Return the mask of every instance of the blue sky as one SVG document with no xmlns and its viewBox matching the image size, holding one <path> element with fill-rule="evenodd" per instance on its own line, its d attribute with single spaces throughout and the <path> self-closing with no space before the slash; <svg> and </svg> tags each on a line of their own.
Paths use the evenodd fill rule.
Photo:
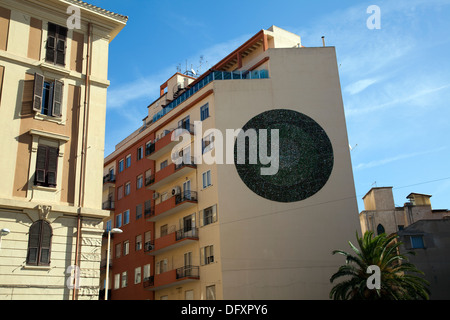
<svg viewBox="0 0 450 320">
<path fill-rule="evenodd" d="M 393 186 L 395 205 L 402 206 L 410 192 L 431 194 L 433 209 L 450 208 L 450 129 L 450 0 L 368 1 L 268 1 L 264 0 L 218 1 L 89 0 L 88 2 L 106 9 L 129 16 L 129 23 L 111 44 L 110 51 L 109 78 L 111 82 L 108 94 L 105 155 L 111 154 L 116 144 L 139 127 L 147 113 L 147 105 L 158 97 L 160 85 L 177 70 L 179 63 L 184 71 L 186 63 L 198 70 L 200 57 L 204 57 L 203 71 L 212 66 L 258 31 L 274 25 L 300 35 L 304 46 L 322 46 L 321 35 L 325 36 L 326 44 L 336 48 L 349 139 L 359 210 L 363 210 L 362 197 L 372 186 Z M 372 15 L 365 11 L 369 5 L 377 5 L 381 11 L 381 29 L 367 29 L 366 20 Z"/>
</svg>

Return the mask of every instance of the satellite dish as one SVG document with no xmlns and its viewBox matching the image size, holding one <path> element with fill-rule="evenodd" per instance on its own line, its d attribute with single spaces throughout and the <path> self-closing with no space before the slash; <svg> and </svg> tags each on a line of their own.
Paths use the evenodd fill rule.
<svg viewBox="0 0 450 320">
<path fill-rule="evenodd" d="M 191 71 L 195 76 L 196 74 L 196 73 L 192 68 Z"/>
</svg>

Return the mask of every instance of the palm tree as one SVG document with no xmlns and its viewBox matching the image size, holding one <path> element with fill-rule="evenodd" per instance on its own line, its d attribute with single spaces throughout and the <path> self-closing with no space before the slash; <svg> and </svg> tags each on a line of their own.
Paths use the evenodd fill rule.
<svg viewBox="0 0 450 320">
<path fill-rule="evenodd" d="M 335 285 L 330 292 L 330 298 L 337 300 L 351 300 L 356 299 L 373 300 L 377 299 L 396 300 L 412 300 L 423 299 L 427 300 L 429 296 L 428 282 L 421 277 L 414 274 L 425 274 L 408 261 L 406 256 L 399 254 L 398 248 L 402 243 L 397 240 L 398 236 L 395 234 L 388 236 L 384 233 L 373 238 L 373 232 L 369 231 L 360 238 L 356 232 L 356 236 L 360 249 L 357 248 L 349 241 L 350 246 L 356 255 L 351 254 L 341 250 L 334 250 L 332 254 L 343 254 L 346 258 L 346 264 L 341 266 L 337 272 L 330 279 L 331 283 L 338 278 L 343 277 L 350 277 Z M 368 267 L 373 265 L 378 266 L 380 271 L 380 284 L 379 289 L 369 289 L 367 282 L 368 278 L 372 276 L 371 272 L 367 272 Z M 414 254 L 414 252 L 408 252 L 408 254 Z"/>
</svg>

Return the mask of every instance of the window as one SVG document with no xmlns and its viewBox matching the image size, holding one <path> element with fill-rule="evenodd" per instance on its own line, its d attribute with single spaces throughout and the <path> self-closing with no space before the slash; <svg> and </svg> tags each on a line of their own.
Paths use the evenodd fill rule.
<svg viewBox="0 0 450 320">
<path fill-rule="evenodd" d="M 127 210 L 123 213 L 123 223 L 124 225 L 129 224 L 130 220 L 130 212 L 131 211 Z"/>
<path fill-rule="evenodd" d="M 211 171 L 209 170 L 207 171 L 202 174 L 203 180 L 203 188 L 205 188 L 211 185 Z"/>
<path fill-rule="evenodd" d="M 151 243 L 151 231 L 147 231 L 148 232 L 145 232 L 144 237 L 144 241 L 145 249 L 143 250 L 148 251 L 152 249 L 150 249 Z"/>
<path fill-rule="evenodd" d="M 201 121 L 202 121 L 209 117 L 209 103 L 207 103 L 201 107 L 200 110 Z"/>
<path fill-rule="evenodd" d="M 59 151 L 57 148 L 41 145 L 39 145 L 37 152 L 36 168 L 35 179 L 35 185 L 50 187 L 56 187 L 57 166 L 58 156 Z"/>
<path fill-rule="evenodd" d="M 120 287 L 124 288 L 127 287 L 127 282 L 128 284 L 127 279 L 128 281 L 127 277 L 127 273 L 126 271 L 122 273 L 122 286 Z"/>
<path fill-rule="evenodd" d="M 139 189 L 143 187 L 143 175 L 139 175 L 137 178 L 137 189 Z"/>
<path fill-rule="evenodd" d="M 150 264 L 145 264 L 147 265 L 144 265 L 143 269 L 143 273 L 144 281 L 149 278 L 150 278 L 150 273 L 151 269 Z"/>
<path fill-rule="evenodd" d="M 124 161 L 122 158 L 119 162 L 119 166 L 118 164 L 119 169 L 119 173 L 123 171 L 124 169 Z"/>
<path fill-rule="evenodd" d="M 138 251 L 142 249 L 142 235 L 138 235 L 137 237 L 136 235 L 135 250 Z"/>
<path fill-rule="evenodd" d="M 207 286 L 206 289 L 206 300 L 216 300 L 215 291 L 215 285 L 210 285 L 212 286 Z"/>
<path fill-rule="evenodd" d="M 112 220 L 108 220 L 106 223 L 106 227 L 105 231 L 108 232 L 112 230 Z"/>
<path fill-rule="evenodd" d="M 163 224 L 160 228 L 160 237 L 166 236 L 168 233 L 168 226 L 166 223 L 164 226 Z"/>
<path fill-rule="evenodd" d="M 120 244 L 116 244 L 115 247 L 115 258 L 120 258 L 121 256 L 121 244 L 119 243 Z"/>
<path fill-rule="evenodd" d="M 123 186 L 119 186 L 118 189 L 117 194 L 118 192 L 117 199 L 119 200 L 123 198 Z"/>
<path fill-rule="evenodd" d="M 168 163 L 168 160 L 164 160 L 166 161 L 161 162 L 160 166 L 160 170 L 161 170 L 166 167 L 167 167 Z"/>
<path fill-rule="evenodd" d="M 381 224 L 380 223 L 377 227 L 377 235 L 379 235 L 385 233 L 385 229 L 383 225 Z"/>
<path fill-rule="evenodd" d="M 202 153 L 205 153 L 213 149 L 214 145 L 213 144 L 213 139 L 214 135 L 213 133 L 209 134 L 209 135 L 202 139 Z"/>
<path fill-rule="evenodd" d="M 214 254 L 213 245 L 211 245 L 209 246 L 203 247 L 200 252 L 201 254 L 201 255 L 200 261 L 202 265 L 212 264 L 210 263 L 214 262 Z"/>
<path fill-rule="evenodd" d="M 126 158 L 126 168 L 129 168 L 131 165 L 131 155 L 128 155 Z"/>
<path fill-rule="evenodd" d="M 179 121 L 178 122 L 178 128 L 185 129 L 190 131 L 190 116 L 188 116 L 183 119 Z"/>
<path fill-rule="evenodd" d="M 185 293 L 185 300 L 194 300 L 194 291 L 192 290 L 186 290 Z"/>
<path fill-rule="evenodd" d="M 146 216 L 150 214 L 151 214 L 152 210 L 151 204 L 151 200 L 147 200 L 146 202 L 145 200 L 144 207 L 144 213 Z"/>
<path fill-rule="evenodd" d="M 137 284 L 141 282 L 141 267 L 137 267 L 136 269 L 135 267 L 135 271 L 134 284 Z"/>
<path fill-rule="evenodd" d="M 138 148 L 137 151 L 137 160 L 141 160 L 143 157 L 143 148 L 142 146 Z"/>
<path fill-rule="evenodd" d="M 46 266 L 50 265 L 50 256 L 52 236 L 52 229 L 49 223 L 43 220 L 39 220 L 31 225 L 29 232 L 27 259 L 26 261 L 27 265 L 33 265 Z"/>
<path fill-rule="evenodd" d="M 115 226 L 116 228 L 120 228 L 122 225 L 122 214 L 118 214 L 116 217 L 116 221 Z"/>
<path fill-rule="evenodd" d="M 138 204 L 136 207 L 136 220 L 140 219 L 142 216 L 142 204 Z"/>
<path fill-rule="evenodd" d="M 40 112 L 45 115 L 53 117 L 62 117 L 62 102 L 63 90 L 64 82 L 57 80 L 53 81 L 44 81 L 42 89 L 42 102 L 40 106 Z M 36 86 L 36 80 L 35 82 L 35 91 L 34 92 L 35 98 L 39 96 L 40 92 Z M 38 105 L 39 101 L 35 101 L 32 103 L 36 103 L 36 107 L 35 111 L 38 111 Z"/>
<path fill-rule="evenodd" d="M 213 223 L 217 221 L 217 205 L 213 205 L 213 206 L 206 208 L 201 212 L 200 213 L 200 218 L 202 221 L 201 225 L 204 226 Z"/>
<path fill-rule="evenodd" d="M 120 274 L 115 274 L 114 279 L 114 289 L 119 289 L 120 287 Z"/>
<path fill-rule="evenodd" d="M 423 236 L 419 235 L 420 236 L 410 236 L 411 242 L 411 248 L 414 249 L 423 249 L 425 248 L 424 243 Z"/>
<path fill-rule="evenodd" d="M 168 261 L 167 259 L 163 259 L 163 260 L 156 262 L 156 274 L 160 274 L 165 272 L 168 271 Z"/>
<path fill-rule="evenodd" d="M 60 65 L 65 66 L 66 44 L 68 29 L 64 27 L 52 23 L 48 23 L 48 33 L 46 51 L 46 62 Z"/>
<path fill-rule="evenodd" d="M 125 256 L 129 254 L 129 242 L 127 239 L 125 242 L 124 240 L 123 249 L 123 256 Z"/>
<path fill-rule="evenodd" d="M 125 184 L 125 196 L 130 194 L 131 190 L 131 186 L 130 182 L 129 182 Z"/>
</svg>

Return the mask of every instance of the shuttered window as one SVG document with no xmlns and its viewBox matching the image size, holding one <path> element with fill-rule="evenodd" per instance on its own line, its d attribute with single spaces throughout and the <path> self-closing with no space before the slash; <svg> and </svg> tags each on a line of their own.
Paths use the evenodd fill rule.
<svg viewBox="0 0 450 320">
<path fill-rule="evenodd" d="M 52 81 L 45 80 L 43 75 L 35 73 L 34 85 L 33 98 L 33 110 L 42 114 L 55 117 L 62 117 L 62 111 L 63 91 L 64 83 L 58 80 Z"/>
<path fill-rule="evenodd" d="M 35 185 L 50 187 L 56 187 L 57 175 L 57 170 L 58 150 L 57 148 L 41 145 L 38 146 L 36 165 L 35 181 Z"/>
<path fill-rule="evenodd" d="M 65 66 L 66 45 L 68 29 L 64 27 L 56 25 L 52 23 L 48 23 L 48 33 L 46 51 L 46 60 L 47 62 L 60 65 Z"/>
<path fill-rule="evenodd" d="M 50 265 L 51 246 L 52 234 L 52 228 L 46 221 L 40 220 L 32 224 L 29 230 L 29 240 L 28 244 L 27 265 Z"/>
</svg>

